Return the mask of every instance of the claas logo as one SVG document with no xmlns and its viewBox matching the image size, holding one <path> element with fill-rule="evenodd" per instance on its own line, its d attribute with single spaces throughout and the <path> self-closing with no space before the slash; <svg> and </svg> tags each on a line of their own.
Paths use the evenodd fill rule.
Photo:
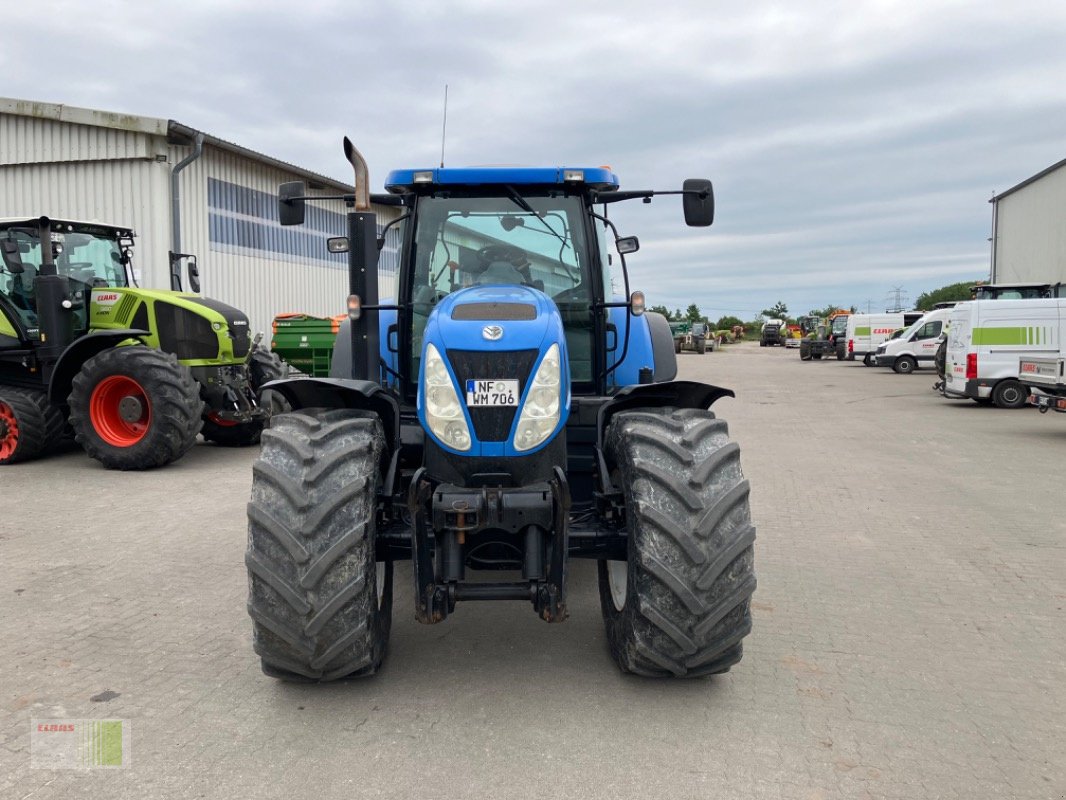
<svg viewBox="0 0 1066 800">
<path fill-rule="evenodd" d="M 119 299 L 119 293 L 99 293 L 94 296 L 94 299 L 98 302 L 109 302 L 114 301 Z"/>
</svg>

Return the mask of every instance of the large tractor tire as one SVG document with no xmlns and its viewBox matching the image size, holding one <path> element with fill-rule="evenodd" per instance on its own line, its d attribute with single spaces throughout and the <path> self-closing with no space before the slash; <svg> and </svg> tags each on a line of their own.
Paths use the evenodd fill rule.
<svg viewBox="0 0 1066 800">
<path fill-rule="evenodd" d="M 749 485 L 741 473 L 738 445 L 729 441 L 726 423 L 703 410 L 620 412 L 611 422 L 606 437 L 608 455 L 616 466 L 615 480 L 625 494 L 628 560 L 599 562 L 600 599 L 610 650 L 623 672 L 656 677 L 693 677 L 725 672 L 742 658 L 742 640 L 751 630 L 750 598 L 756 586 L 753 551 L 755 529 L 750 522 Z"/>
<path fill-rule="evenodd" d="M 109 469 L 140 470 L 166 465 L 182 457 L 194 445 L 201 426 L 202 403 L 197 384 L 186 367 L 172 354 L 142 346 L 125 346 L 108 349 L 87 360 L 74 378 L 68 401 L 70 408 L 69 420 L 77 442 L 88 454 Z"/>
<path fill-rule="evenodd" d="M 838 361 L 846 360 L 847 355 L 846 346 L 842 344 L 836 345 L 836 357 Z"/>
<path fill-rule="evenodd" d="M 253 622 L 253 642 L 265 673 L 284 680 L 322 682 L 375 673 L 384 658 L 391 625 L 392 589 L 392 563 L 375 561 L 376 507 L 384 439 L 379 418 L 353 409 L 321 410 L 280 414 L 263 434 L 261 455 L 253 466 L 252 494 L 248 506 L 249 534 L 246 558 L 249 580 L 248 610 Z"/>
<path fill-rule="evenodd" d="M 800 359 L 809 361 L 812 357 L 811 350 L 811 345 L 809 340 L 804 339 L 800 341 Z"/>
<path fill-rule="evenodd" d="M 203 427 L 201 432 L 205 440 L 213 442 L 221 446 L 234 447 L 250 446 L 259 443 L 262 431 L 269 421 L 269 417 L 256 419 L 246 422 L 235 422 L 226 420 L 213 412 L 209 412 L 204 415 Z M 280 408 L 284 400 L 273 392 L 268 392 L 264 399 L 261 388 L 265 383 L 283 376 L 284 368 L 280 358 L 272 352 L 258 348 L 252 354 L 248 370 L 248 380 L 258 399 L 268 408 Z"/>
<path fill-rule="evenodd" d="M 5 387 L 0 390 L 0 465 L 27 461 L 45 454 L 56 447 L 61 441 L 65 423 L 62 413 L 47 398 L 44 392 L 34 390 Z"/>
<path fill-rule="evenodd" d="M 706 350 L 706 339 L 701 337 L 695 340 L 695 348 L 697 354 L 705 354 Z"/>
</svg>

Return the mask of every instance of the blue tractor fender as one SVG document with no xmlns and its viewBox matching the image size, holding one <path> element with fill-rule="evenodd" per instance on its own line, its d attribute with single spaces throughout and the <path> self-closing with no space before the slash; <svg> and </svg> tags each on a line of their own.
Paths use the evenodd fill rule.
<svg viewBox="0 0 1066 800">
<path fill-rule="evenodd" d="M 672 334 L 666 318 L 656 312 L 647 312 L 638 316 L 632 315 L 627 307 L 611 307 L 609 311 L 609 318 L 616 331 L 615 347 L 607 352 L 609 365 L 625 355 L 620 365 L 609 374 L 608 381 L 610 386 L 622 387 L 641 383 L 641 369 L 652 369 L 652 382 L 659 383 L 673 380 L 677 373 L 677 363 Z M 629 325 L 629 341 L 626 347 L 626 326 L 627 316 Z"/>
<path fill-rule="evenodd" d="M 373 412 L 380 418 L 385 434 L 388 452 L 393 453 L 399 448 L 400 434 L 400 412 L 398 400 L 380 385 L 371 381 L 337 378 L 307 378 L 278 379 L 262 385 L 261 390 L 269 389 L 281 394 L 294 410 L 317 407 L 358 409 Z"/>
</svg>

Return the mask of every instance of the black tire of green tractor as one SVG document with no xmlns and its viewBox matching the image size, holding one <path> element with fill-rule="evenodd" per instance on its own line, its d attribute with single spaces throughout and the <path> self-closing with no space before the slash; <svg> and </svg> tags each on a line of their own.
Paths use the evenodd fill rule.
<svg viewBox="0 0 1066 800">
<path fill-rule="evenodd" d="M 703 338 L 697 338 L 695 341 L 695 346 L 697 354 L 705 354 L 706 350 L 706 340 Z"/>
<path fill-rule="evenodd" d="M 836 350 L 836 357 L 838 361 L 842 361 L 847 357 L 847 353 L 845 345 L 837 345 Z"/>
<path fill-rule="evenodd" d="M 107 349 L 87 360 L 74 378 L 68 401 L 70 409 L 69 421 L 77 442 L 89 455 L 109 469 L 142 470 L 163 466 L 179 459 L 193 447 L 201 427 L 203 403 L 200 398 L 198 385 L 187 368 L 172 354 L 139 345 Z M 118 444 L 107 439 L 96 427 L 91 410 L 92 394 L 103 381 L 116 376 L 134 381 L 143 390 L 151 420 L 140 439 L 130 444 Z"/>
<path fill-rule="evenodd" d="M 680 354 L 682 351 L 682 343 L 680 339 L 675 339 L 674 345 L 675 353 Z"/>
<path fill-rule="evenodd" d="M 893 364 L 893 370 L 898 374 L 911 374 L 917 369 L 917 362 L 912 356 L 904 355 L 897 358 Z"/>
<path fill-rule="evenodd" d="M 65 426 L 65 420 L 60 410 L 50 402 L 44 392 L 34 390 L 6 387 L 0 390 L 0 465 L 11 464 L 30 460 L 44 455 L 58 447 L 61 442 Z"/>
<path fill-rule="evenodd" d="M 992 393 L 992 401 L 997 408 L 1016 409 L 1027 406 L 1029 391 L 1017 381 L 1010 379 L 1002 381 L 995 386 Z"/>
<path fill-rule="evenodd" d="M 804 339 L 800 341 L 800 360 L 811 360 L 812 356 L 811 351 L 811 346 L 809 341 Z"/>
<path fill-rule="evenodd" d="M 707 410 L 651 410 L 617 413 L 606 432 L 607 450 L 624 491 L 629 542 L 624 587 L 613 586 L 624 599 L 616 603 L 608 561 L 599 562 L 600 600 L 610 651 L 624 672 L 657 677 L 694 677 L 725 672 L 742 658 L 742 640 L 751 630 L 750 598 L 755 588 L 753 544 L 756 532 L 750 521 L 749 484 L 742 476 L 738 445 L 729 441 L 726 423 Z"/>
<path fill-rule="evenodd" d="M 292 410 L 290 405 L 281 394 L 272 390 L 262 391 L 262 386 L 268 382 L 285 377 L 287 373 L 285 364 L 277 354 L 259 347 L 254 353 L 250 367 L 250 377 L 252 385 L 255 389 L 261 406 L 269 411 L 270 415 L 285 413 Z M 266 425 L 269 426 L 269 417 Z"/>
<path fill-rule="evenodd" d="M 381 424 L 376 416 L 352 409 L 306 409 L 278 416 L 263 434 L 261 455 L 253 466 L 253 484 L 248 510 L 249 532 L 246 562 L 249 579 L 248 611 L 253 621 L 253 643 L 266 675 L 292 681 L 322 682 L 375 673 L 384 658 L 391 625 L 392 591 L 392 562 L 383 562 L 380 576 L 375 556 L 376 504 L 384 442 Z"/>
</svg>

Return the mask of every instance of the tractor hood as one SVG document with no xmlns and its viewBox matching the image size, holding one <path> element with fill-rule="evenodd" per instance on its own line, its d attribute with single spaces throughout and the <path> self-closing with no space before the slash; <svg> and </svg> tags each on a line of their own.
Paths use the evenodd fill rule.
<svg viewBox="0 0 1066 800">
<path fill-rule="evenodd" d="M 194 294 L 173 291 L 144 289 L 132 287 L 104 288 L 91 289 L 89 322 L 91 329 L 132 328 L 151 331 L 150 344 L 177 355 L 181 361 L 230 362 L 244 358 L 250 348 L 249 321 L 243 312 L 226 304 Z"/>
<path fill-rule="evenodd" d="M 562 324 L 556 306 L 546 294 L 533 288 L 513 285 L 488 285 L 472 287 L 454 292 L 441 301 L 431 316 L 427 328 L 427 338 L 442 344 L 447 349 L 487 351 L 541 350 L 556 341 L 565 346 Z"/>
</svg>

